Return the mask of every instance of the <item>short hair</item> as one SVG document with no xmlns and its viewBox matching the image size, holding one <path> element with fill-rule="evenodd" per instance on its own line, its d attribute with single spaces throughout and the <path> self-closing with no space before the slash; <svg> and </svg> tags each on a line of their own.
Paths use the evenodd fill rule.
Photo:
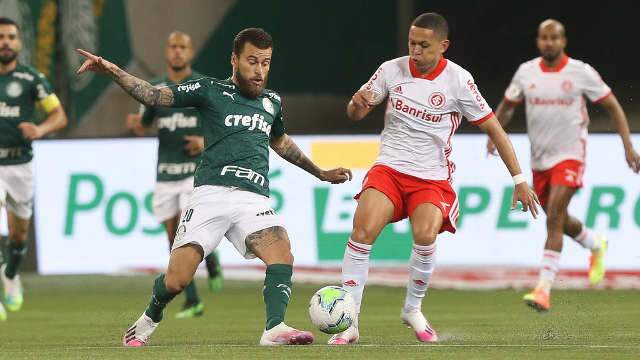
<svg viewBox="0 0 640 360">
<path fill-rule="evenodd" d="M 437 35 L 444 39 L 448 39 L 448 24 L 445 18 L 441 15 L 437 13 L 431 12 L 433 13 L 424 13 L 415 18 L 411 25 L 414 26 L 433 30 Z"/>
<path fill-rule="evenodd" d="M 12 25 L 16 27 L 18 31 L 19 33 L 20 31 L 20 26 L 13 20 L 7 17 L 1 16 L 0 17 L 0 25 Z"/>
<path fill-rule="evenodd" d="M 271 35 L 269 34 L 261 28 L 248 28 L 239 32 L 235 37 L 233 43 L 233 54 L 239 55 L 243 48 L 244 48 L 244 44 L 248 42 L 253 45 L 260 49 L 268 49 L 273 47 L 273 41 Z"/>
</svg>

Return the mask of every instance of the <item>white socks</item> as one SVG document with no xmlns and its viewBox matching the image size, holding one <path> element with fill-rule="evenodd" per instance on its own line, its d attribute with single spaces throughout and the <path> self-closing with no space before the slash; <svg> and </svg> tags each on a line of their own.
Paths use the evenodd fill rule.
<svg viewBox="0 0 640 360">
<path fill-rule="evenodd" d="M 594 232 L 590 231 L 583 224 L 582 229 L 580 234 L 573 239 L 585 248 L 594 251 L 598 251 L 600 248 L 600 243 L 597 239 Z"/>
<path fill-rule="evenodd" d="M 435 257 L 436 243 L 426 246 L 414 244 L 413 246 L 410 263 L 409 280 L 407 286 L 407 290 L 404 307 L 405 312 L 420 310 L 422 302 L 426 292 L 435 266 Z"/>
<path fill-rule="evenodd" d="M 357 312 L 359 315 L 364 288 L 368 276 L 370 252 L 372 247 L 373 246 L 354 242 L 350 237 L 345 250 L 342 269 L 342 280 L 343 288 L 353 295 Z"/>
<path fill-rule="evenodd" d="M 540 288 L 547 294 L 549 294 L 554 280 L 559 268 L 560 256 L 560 252 L 552 250 L 545 249 L 543 257 L 542 264 L 539 277 L 538 288 Z"/>
</svg>

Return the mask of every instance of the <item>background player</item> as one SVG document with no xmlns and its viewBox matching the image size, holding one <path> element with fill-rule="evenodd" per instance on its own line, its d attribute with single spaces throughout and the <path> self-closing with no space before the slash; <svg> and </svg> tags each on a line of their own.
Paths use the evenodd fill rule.
<svg viewBox="0 0 640 360">
<path fill-rule="evenodd" d="M 268 194 L 269 147 L 285 159 L 324 181 L 341 183 L 351 178 L 351 170 L 340 168 L 326 171 L 319 168 L 303 153 L 285 132 L 281 100 L 278 94 L 265 88 L 271 63 L 272 37 L 261 29 L 250 28 L 242 31 L 235 37 L 231 61 L 234 75 L 228 80 L 205 78 L 158 89 L 146 82 L 128 74 L 110 62 L 84 51 L 79 52 L 88 58 L 77 72 L 94 71 L 107 73 L 128 93 L 141 102 L 149 106 L 197 107 L 204 120 L 205 149 L 195 176 L 196 187 L 178 228 L 166 275 L 159 276 L 156 280 L 151 301 L 143 314 L 127 331 L 123 340 L 126 346 L 143 346 L 162 318 L 163 309 L 192 279 L 195 271 L 203 256 L 214 250 L 225 235 L 245 258 L 259 257 L 267 266 L 263 294 L 266 307 L 267 321 L 260 345 L 308 344 L 313 342 L 313 333 L 292 329 L 284 323 L 284 315 L 290 299 L 293 256 L 291 252 L 289 239 L 280 219 L 271 208 Z"/>
<path fill-rule="evenodd" d="M 356 197 L 358 203 L 354 217 L 353 229 L 345 250 L 342 272 L 343 287 L 353 294 L 359 311 L 369 267 L 369 257 L 374 241 L 386 225 L 409 217 L 414 241 L 410 263 L 410 276 L 404 305 L 401 314 L 402 321 L 413 329 L 419 341 L 426 342 L 437 341 L 437 335 L 421 312 L 422 300 L 427 290 L 435 264 L 436 236 L 443 231 L 455 232 L 459 210 L 457 197 L 451 185 L 455 166 L 449 158 L 452 151 L 451 138 L 464 117 L 472 124 L 478 126 L 494 140 L 502 158 L 514 180 L 513 207 L 520 200 L 524 211 L 530 211 L 535 218 L 537 213 L 536 196 L 526 183 L 509 139 L 480 93 L 470 73 L 442 56 L 449 46 L 447 22 L 440 14 L 426 13 L 417 17 L 410 28 L 408 38 L 409 55 L 385 62 L 352 98 L 347 107 L 347 115 L 352 120 L 362 120 L 375 106 L 388 99 L 379 157 L 365 178 L 361 191 Z M 358 321 L 348 329 L 330 338 L 329 344 L 343 345 L 357 342 L 359 338 Z"/>
<path fill-rule="evenodd" d="M 32 141 L 67 126 L 67 118 L 59 100 L 43 74 L 31 67 L 17 62 L 17 57 L 22 48 L 19 27 L 14 21 L 5 17 L 0 17 L 0 206 L 7 207 L 9 235 L 6 263 L 0 268 L 0 274 L 4 287 L 4 303 L 9 311 L 19 311 L 23 303 L 23 291 L 18 271 L 21 262 L 26 252 L 28 231 L 32 210 L 33 189 L 32 184 Z M 34 122 L 36 104 L 40 106 L 48 116 L 37 126 Z M 0 303 L 0 320 L 6 319 L 6 314 Z"/>
<path fill-rule="evenodd" d="M 617 99 L 595 70 L 589 65 L 579 60 L 569 58 L 564 51 L 567 43 L 564 26 L 556 20 L 549 19 L 542 22 L 538 29 L 537 46 L 541 56 L 520 65 L 507 89 L 503 101 L 498 105 L 497 116 L 503 127 L 511 121 L 516 107 L 524 100 L 526 104 L 527 131 L 531 144 L 531 157 L 534 187 L 547 215 L 547 237 L 538 284 L 532 292 L 524 296 L 525 303 L 543 312 L 550 308 L 550 290 L 559 268 L 564 233 L 586 248 L 591 250 L 589 279 L 592 284 L 598 284 L 605 276 L 604 256 L 608 245 L 605 238 L 590 231 L 576 218 L 568 214 L 568 205 L 576 190 L 582 186 L 586 152 L 587 128 L 589 120 L 584 97 L 603 106 L 611 116 L 621 137 L 628 165 L 636 174 L 640 169 L 640 156 L 633 148 L 626 116 Z M 495 153 L 495 144 L 488 139 L 488 153 Z"/>
<path fill-rule="evenodd" d="M 153 211 L 156 218 L 164 224 L 171 248 L 179 221 L 179 217 L 193 189 L 195 171 L 200 155 L 204 148 L 204 140 L 202 133 L 200 114 L 195 108 L 148 107 L 141 104 L 140 114 L 130 114 L 127 118 L 127 125 L 137 136 L 144 136 L 151 128 L 153 122 L 157 120 L 159 145 L 158 150 L 157 181 L 153 196 Z M 205 77 L 203 75 L 193 71 L 190 63 L 193 57 L 193 50 L 190 36 L 182 32 L 173 32 L 168 37 L 165 49 L 165 58 L 167 62 L 167 75 L 154 79 L 150 83 L 158 87 L 176 84 Z M 182 311 L 175 315 L 179 318 L 189 318 L 203 314 L 203 305 L 199 299 L 195 282 L 191 282 L 184 290 L 186 298 Z M 209 286 L 211 290 L 218 290 L 222 285 L 222 276 L 216 251 L 204 258 L 209 274 Z"/>
</svg>

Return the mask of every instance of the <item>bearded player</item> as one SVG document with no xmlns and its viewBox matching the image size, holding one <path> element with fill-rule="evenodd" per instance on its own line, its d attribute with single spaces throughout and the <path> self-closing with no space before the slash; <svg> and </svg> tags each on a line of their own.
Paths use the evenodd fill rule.
<svg viewBox="0 0 640 360">
<path fill-rule="evenodd" d="M 534 290 L 524 296 L 525 303 L 539 311 L 547 311 L 550 307 L 550 292 L 558 270 L 563 243 L 563 235 L 567 235 L 591 253 L 590 267 L 588 273 L 590 284 L 597 285 L 605 276 L 604 256 L 607 248 L 607 242 L 604 236 L 587 229 L 581 221 L 567 212 L 572 197 L 582 185 L 585 166 L 588 117 L 585 98 L 604 107 L 610 115 L 621 137 L 628 166 L 637 174 L 640 170 L 640 157 L 633 147 L 625 113 L 609 87 L 592 67 L 586 63 L 569 57 L 565 52 L 567 41 L 564 26 L 556 20 L 549 19 L 542 22 L 538 27 L 537 46 L 541 56 L 520 65 L 505 93 L 503 101 L 498 105 L 497 116 L 504 127 L 510 122 L 517 106 L 524 101 L 526 108 L 527 130 L 531 145 L 531 158 L 534 188 L 547 215 L 547 235 L 538 283 Z M 489 138 L 488 153 L 495 153 L 495 143 Z"/>
<path fill-rule="evenodd" d="M 263 291 L 267 321 L 260 341 L 261 345 L 288 345 L 310 344 L 314 339 L 312 333 L 291 328 L 283 322 L 291 294 L 291 282 L 293 258 L 287 233 L 280 218 L 271 207 L 269 199 L 269 147 L 286 160 L 324 181 L 341 184 L 351 178 L 351 171 L 343 168 L 324 170 L 317 167 L 297 146 L 285 132 L 281 100 L 278 94 L 265 88 L 271 63 L 273 44 L 271 36 L 262 29 L 250 28 L 239 32 L 234 40 L 231 62 L 233 69 L 232 77 L 225 80 L 204 78 L 162 88 L 158 88 L 125 72 L 115 65 L 83 50 L 78 51 L 88 58 L 77 72 L 94 71 L 108 74 L 129 94 L 147 106 L 196 107 L 202 116 L 205 141 L 205 148 L 195 176 L 195 188 L 179 224 L 166 273 L 156 279 L 151 300 L 143 314 L 126 332 L 123 341 L 125 346 L 143 346 L 161 321 L 163 310 L 170 301 L 192 281 L 196 268 L 206 254 L 211 253 L 225 236 L 245 258 L 259 258 L 267 265 Z"/>
</svg>

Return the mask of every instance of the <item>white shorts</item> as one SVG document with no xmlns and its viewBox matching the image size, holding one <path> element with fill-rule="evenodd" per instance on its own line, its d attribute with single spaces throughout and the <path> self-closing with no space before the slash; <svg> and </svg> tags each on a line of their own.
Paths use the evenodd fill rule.
<svg viewBox="0 0 640 360">
<path fill-rule="evenodd" d="M 215 250 L 224 236 L 230 241 L 241 255 L 248 259 L 257 257 L 251 251 L 247 249 L 245 241 L 247 236 L 257 231 L 276 226 L 284 227 L 283 223 L 280 218 L 271 207 L 270 198 L 255 193 L 232 187 L 205 185 L 194 189 L 188 205 L 182 213 L 172 250 L 194 242 L 203 248 L 205 256 Z"/>
<path fill-rule="evenodd" d="M 0 165 L 0 206 L 6 206 L 7 210 L 11 212 L 21 219 L 30 219 L 32 214 L 33 194 L 33 174 L 31 161 L 27 163 L 14 165 Z"/>
<path fill-rule="evenodd" d="M 152 206 L 154 215 L 159 222 L 163 222 L 179 215 L 186 206 L 193 190 L 194 177 L 190 177 L 185 179 L 176 181 L 161 181 L 157 182 L 153 193 Z"/>
</svg>

